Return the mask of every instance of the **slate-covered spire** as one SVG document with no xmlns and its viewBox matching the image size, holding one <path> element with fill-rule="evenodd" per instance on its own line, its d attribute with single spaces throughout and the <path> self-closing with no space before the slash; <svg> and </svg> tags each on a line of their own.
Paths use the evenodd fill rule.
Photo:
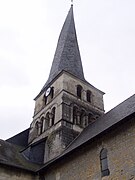
<svg viewBox="0 0 135 180">
<path fill-rule="evenodd" d="M 71 7 L 65 21 L 60 34 L 56 50 L 53 61 L 49 76 L 48 80 L 44 86 L 43 89 L 62 71 L 64 70 L 70 73 L 83 80 L 85 80 L 83 70 L 80 54 L 79 48 L 77 40 L 75 25 L 74 20 L 73 9 L 73 5 L 71 5 Z"/>
</svg>

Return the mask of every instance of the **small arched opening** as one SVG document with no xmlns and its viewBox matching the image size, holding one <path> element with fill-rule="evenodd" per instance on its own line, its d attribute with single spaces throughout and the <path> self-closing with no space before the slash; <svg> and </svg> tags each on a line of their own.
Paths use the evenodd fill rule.
<svg viewBox="0 0 135 180">
<path fill-rule="evenodd" d="M 86 95 L 86 97 L 87 101 L 91 103 L 91 91 L 87 90 Z"/>
<path fill-rule="evenodd" d="M 101 171 L 101 175 L 102 177 L 107 176 L 111 173 L 110 172 L 108 166 L 107 152 L 107 149 L 103 148 L 100 153 L 100 157 Z"/>
<path fill-rule="evenodd" d="M 49 128 L 50 124 L 49 112 L 48 112 L 45 117 L 45 130 Z"/>
<path fill-rule="evenodd" d="M 44 131 L 44 122 L 45 118 L 43 116 L 40 121 L 41 125 L 40 133 L 41 135 Z"/>
<path fill-rule="evenodd" d="M 82 86 L 81 85 L 77 85 L 77 97 L 81 99 L 82 97 Z"/>
<path fill-rule="evenodd" d="M 57 108 L 53 107 L 52 112 L 52 127 L 54 125 L 55 121 L 55 113 L 56 109 Z"/>
<path fill-rule="evenodd" d="M 51 87 L 51 91 L 50 94 L 52 100 L 54 96 L 54 87 Z"/>
</svg>

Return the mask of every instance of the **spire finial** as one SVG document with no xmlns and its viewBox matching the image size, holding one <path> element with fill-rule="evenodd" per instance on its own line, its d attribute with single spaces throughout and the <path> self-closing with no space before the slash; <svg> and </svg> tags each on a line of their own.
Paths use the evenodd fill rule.
<svg viewBox="0 0 135 180">
<path fill-rule="evenodd" d="M 73 0 L 71 0 L 71 6 L 73 6 Z"/>
</svg>

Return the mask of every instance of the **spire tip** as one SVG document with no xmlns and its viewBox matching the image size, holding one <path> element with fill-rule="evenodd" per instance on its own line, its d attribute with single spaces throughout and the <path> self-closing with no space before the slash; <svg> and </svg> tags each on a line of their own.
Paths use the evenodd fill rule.
<svg viewBox="0 0 135 180">
<path fill-rule="evenodd" d="M 73 0 L 71 0 L 71 6 L 73 6 Z"/>
</svg>

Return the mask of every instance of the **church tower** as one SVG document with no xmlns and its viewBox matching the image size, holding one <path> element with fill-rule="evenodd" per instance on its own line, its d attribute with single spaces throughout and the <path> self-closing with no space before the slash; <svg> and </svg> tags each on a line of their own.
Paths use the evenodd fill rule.
<svg viewBox="0 0 135 180">
<path fill-rule="evenodd" d="M 37 161 L 43 163 L 59 155 L 75 138 L 86 126 L 94 121 L 100 116 L 104 113 L 103 97 L 104 93 L 93 86 L 85 80 L 83 70 L 79 48 L 77 38 L 74 20 L 73 10 L 73 6 L 72 4 L 65 21 L 59 37 L 57 46 L 53 61 L 48 80 L 47 81 L 40 92 L 35 99 L 35 108 L 34 113 L 33 120 L 30 127 L 29 138 L 29 147 L 23 152 L 27 157 L 33 161 Z"/>
</svg>

